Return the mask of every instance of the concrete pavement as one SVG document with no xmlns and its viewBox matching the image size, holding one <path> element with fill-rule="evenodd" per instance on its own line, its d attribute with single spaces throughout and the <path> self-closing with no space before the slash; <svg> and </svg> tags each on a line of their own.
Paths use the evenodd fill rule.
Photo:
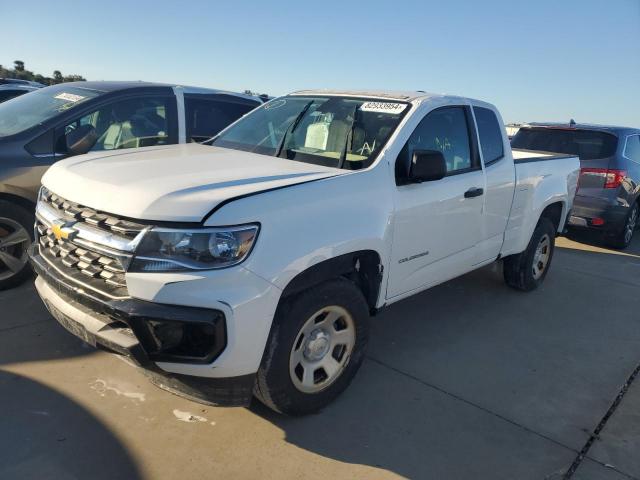
<svg viewBox="0 0 640 480">
<path fill-rule="evenodd" d="M 323 413 L 303 418 L 282 418 L 257 403 L 249 409 L 225 409 L 202 406 L 154 388 L 142 374 L 116 357 L 84 346 L 50 319 L 30 285 L 0 294 L 0 478 L 177 478 L 293 478 L 560 479 L 572 465 L 633 370 L 640 364 L 640 294 L 640 237 L 624 255 L 592 244 L 592 239 L 583 237 L 573 240 L 560 238 L 550 273 L 542 289 L 525 295 L 505 287 L 498 268 L 485 268 L 391 306 L 374 319 L 368 357 L 351 387 Z M 575 471 L 574 480 L 640 478 L 640 465 L 637 460 L 640 386 L 635 381 Z"/>
</svg>

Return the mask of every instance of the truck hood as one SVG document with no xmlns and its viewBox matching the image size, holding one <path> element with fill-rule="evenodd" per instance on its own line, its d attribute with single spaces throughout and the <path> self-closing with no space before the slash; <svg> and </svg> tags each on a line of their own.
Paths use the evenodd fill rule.
<svg viewBox="0 0 640 480">
<path fill-rule="evenodd" d="M 64 160 L 51 167 L 44 176 L 42 182 L 48 189 L 64 198 L 101 211 L 135 219 L 164 221 L 199 222 L 215 207 L 230 199 L 272 189 L 343 174 L 344 170 L 310 164 L 269 156 L 197 144 L 187 144 L 145 148 L 127 151 L 97 152 Z"/>
</svg>

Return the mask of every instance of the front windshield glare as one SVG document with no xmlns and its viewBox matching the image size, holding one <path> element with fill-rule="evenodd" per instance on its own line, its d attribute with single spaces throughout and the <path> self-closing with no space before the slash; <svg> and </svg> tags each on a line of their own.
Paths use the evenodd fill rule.
<svg viewBox="0 0 640 480">
<path fill-rule="evenodd" d="M 98 96 L 100 92 L 73 87 L 67 87 L 63 89 L 55 88 L 45 88 L 28 93 L 0 104 L 0 137 L 16 134 L 24 131 L 82 103 L 91 98 Z"/>
<path fill-rule="evenodd" d="M 408 103 L 338 97 L 314 97 L 288 96 L 273 100 L 245 117 L 213 140 L 212 145 L 328 166 L 355 170 L 368 167 L 389 138 L 408 109 Z"/>
</svg>

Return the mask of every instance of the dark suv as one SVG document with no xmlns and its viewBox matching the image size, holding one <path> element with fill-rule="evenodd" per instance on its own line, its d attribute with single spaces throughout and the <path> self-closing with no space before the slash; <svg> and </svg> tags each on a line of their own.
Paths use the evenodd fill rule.
<svg viewBox="0 0 640 480">
<path fill-rule="evenodd" d="M 541 151 L 558 152 L 579 156 L 581 163 L 581 174 L 572 211 L 568 223 L 569 227 L 588 228 L 604 232 L 607 244 L 617 248 L 626 248 L 629 244 L 638 223 L 640 183 L 640 130 L 631 128 L 578 124 L 572 122 L 568 124 L 528 124 L 522 127 L 513 138 L 511 143 L 513 148 Z"/>
<path fill-rule="evenodd" d="M 41 178 L 48 167 L 57 161 L 71 156 L 92 152 L 101 152 L 106 155 L 109 151 L 143 147 L 159 147 L 170 144 L 204 141 L 212 137 L 224 128 L 251 110 L 263 103 L 263 99 L 254 96 L 218 90 L 140 82 L 73 82 L 42 88 L 0 104 L 0 289 L 15 285 L 28 275 L 27 249 L 33 235 L 34 205 Z"/>
</svg>

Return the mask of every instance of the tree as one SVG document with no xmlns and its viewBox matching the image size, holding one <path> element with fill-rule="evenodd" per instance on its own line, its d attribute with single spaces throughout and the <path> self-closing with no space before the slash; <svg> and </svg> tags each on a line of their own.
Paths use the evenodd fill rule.
<svg viewBox="0 0 640 480">
<path fill-rule="evenodd" d="M 19 79 L 38 82 L 47 85 L 51 85 L 65 82 L 86 81 L 81 75 L 63 75 L 60 70 L 55 70 L 53 73 L 53 78 L 47 77 L 33 72 L 26 69 L 24 61 L 18 60 L 14 60 L 14 69 L 8 69 L 0 65 L 0 78 L 8 78 Z"/>
</svg>

